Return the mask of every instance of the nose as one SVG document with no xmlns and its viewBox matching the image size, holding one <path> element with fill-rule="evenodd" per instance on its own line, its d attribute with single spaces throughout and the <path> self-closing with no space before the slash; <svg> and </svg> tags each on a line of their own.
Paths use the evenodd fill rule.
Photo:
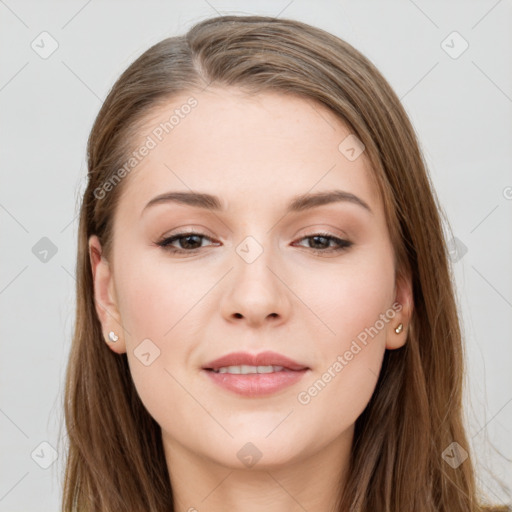
<svg viewBox="0 0 512 512">
<path fill-rule="evenodd" d="M 252 263 L 236 254 L 234 260 L 234 268 L 228 279 L 227 288 L 221 299 L 221 313 L 228 322 L 244 322 L 251 327 L 258 327 L 270 322 L 275 326 L 285 322 L 289 317 L 291 308 L 290 291 L 286 284 L 286 277 L 280 269 L 277 258 L 272 258 L 270 249 L 263 251 Z"/>
</svg>

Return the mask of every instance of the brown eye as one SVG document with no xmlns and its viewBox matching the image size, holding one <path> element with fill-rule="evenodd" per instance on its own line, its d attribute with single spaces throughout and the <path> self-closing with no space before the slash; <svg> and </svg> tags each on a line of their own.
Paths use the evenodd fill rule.
<svg viewBox="0 0 512 512">
<path fill-rule="evenodd" d="M 327 233 L 318 233 L 301 238 L 301 240 L 309 240 L 309 246 L 313 251 L 317 253 L 338 252 L 349 248 L 353 243 L 347 240 L 341 239 L 337 237 L 331 235 Z M 329 244 L 335 243 L 334 247 Z"/>
<path fill-rule="evenodd" d="M 157 242 L 157 245 L 172 253 L 177 252 L 194 252 L 202 247 L 202 240 L 205 239 L 212 241 L 212 239 L 201 233 L 189 232 L 182 232 Z M 174 242 L 178 242 L 179 247 L 173 246 Z"/>
</svg>

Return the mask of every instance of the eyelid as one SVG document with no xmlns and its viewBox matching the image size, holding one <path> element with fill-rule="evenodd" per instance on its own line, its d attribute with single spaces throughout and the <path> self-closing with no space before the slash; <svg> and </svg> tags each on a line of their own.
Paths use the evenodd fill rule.
<svg viewBox="0 0 512 512">
<path fill-rule="evenodd" d="M 191 234 L 200 235 L 213 240 L 215 237 L 209 234 L 209 230 L 205 227 L 201 226 L 198 228 L 183 226 L 185 227 L 179 227 L 161 236 L 159 240 L 164 240 L 172 237 L 178 235 L 182 235 Z"/>
<path fill-rule="evenodd" d="M 335 226 L 325 223 L 315 223 L 302 227 L 298 230 L 294 236 L 295 239 L 299 236 L 311 236 L 310 233 L 316 234 L 317 233 L 322 232 L 331 236 L 340 238 L 342 237 L 349 238 L 348 233 Z M 300 235 L 301 231 L 306 231 L 305 235 Z M 328 231 L 332 231 L 332 233 L 328 233 Z"/>
</svg>

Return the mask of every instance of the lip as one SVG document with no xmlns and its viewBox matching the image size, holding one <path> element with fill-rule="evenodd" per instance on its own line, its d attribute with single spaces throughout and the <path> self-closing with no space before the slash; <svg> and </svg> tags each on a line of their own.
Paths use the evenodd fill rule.
<svg viewBox="0 0 512 512">
<path fill-rule="evenodd" d="M 202 368 L 202 372 L 206 374 L 211 381 L 223 388 L 242 396 L 255 397 L 270 395 L 298 382 L 310 368 L 278 353 L 268 351 L 257 354 L 239 352 L 228 354 L 209 363 Z M 260 374 L 241 374 L 217 373 L 212 370 L 222 367 L 239 365 L 262 366 L 280 366 L 284 367 L 283 371 Z"/>
<path fill-rule="evenodd" d="M 222 367 L 243 365 L 258 366 L 282 366 L 288 370 L 298 371 L 308 369 L 306 365 L 301 364 L 285 356 L 275 352 L 270 351 L 266 351 L 258 354 L 252 354 L 245 352 L 236 352 L 225 355 L 206 364 L 202 369 L 218 369 Z"/>
</svg>

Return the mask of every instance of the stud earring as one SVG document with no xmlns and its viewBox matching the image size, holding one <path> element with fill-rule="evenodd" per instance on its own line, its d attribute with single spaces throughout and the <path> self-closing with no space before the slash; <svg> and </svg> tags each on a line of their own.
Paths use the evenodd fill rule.
<svg viewBox="0 0 512 512">
<path fill-rule="evenodd" d="M 402 332 L 403 328 L 403 324 L 401 322 L 395 329 L 395 333 L 398 334 Z"/>
<path fill-rule="evenodd" d="M 112 342 L 116 342 L 119 338 L 113 331 L 110 331 L 108 336 L 110 341 Z"/>
</svg>

